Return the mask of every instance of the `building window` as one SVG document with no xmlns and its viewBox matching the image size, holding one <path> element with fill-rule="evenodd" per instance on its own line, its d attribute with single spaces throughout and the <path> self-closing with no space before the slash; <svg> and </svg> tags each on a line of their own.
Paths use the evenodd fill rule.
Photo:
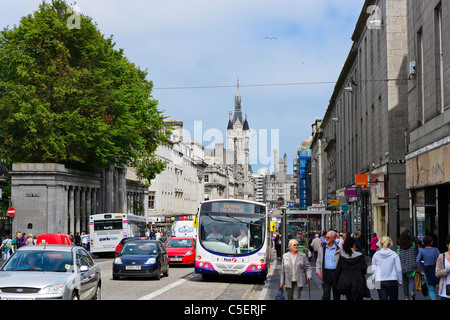
<svg viewBox="0 0 450 320">
<path fill-rule="evenodd" d="M 204 180 L 205 182 L 209 182 L 209 175 L 204 175 Z"/>
<path fill-rule="evenodd" d="M 435 10 L 436 24 L 435 30 L 436 56 L 436 62 L 439 70 L 436 70 L 437 75 L 436 80 L 437 78 L 437 88 L 440 88 L 437 90 L 437 106 L 441 113 L 443 113 L 445 109 L 444 96 L 445 98 L 444 91 L 444 62 L 443 43 L 443 39 L 442 26 L 443 28 L 442 19 L 442 8 L 440 4 Z"/>
<path fill-rule="evenodd" d="M 155 208 L 155 193 L 150 193 L 148 197 L 149 201 L 148 199 L 148 206 L 149 210 L 154 210 Z"/>
</svg>

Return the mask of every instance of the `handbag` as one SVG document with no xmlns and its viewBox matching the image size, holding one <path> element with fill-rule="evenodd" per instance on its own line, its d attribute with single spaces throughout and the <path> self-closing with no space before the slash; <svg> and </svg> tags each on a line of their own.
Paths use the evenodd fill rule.
<svg viewBox="0 0 450 320">
<path fill-rule="evenodd" d="M 424 279 L 422 281 L 421 288 L 421 292 L 424 297 L 428 296 L 428 287 Z"/>
<path fill-rule="evenodd" d="M 416 272 L 414 276 L 415 280 L 415 290 L 417 291 L 421 291 L 422 289 L 422 274 L 421 276 L 420 272 Z"/>
<path fill-rule="evenodd" d="M 284 293 L 284 292 L 283 288 L 280 288 L 278 293 L 275 298 L 275 300 L 286 300 Z"/>
</svg>

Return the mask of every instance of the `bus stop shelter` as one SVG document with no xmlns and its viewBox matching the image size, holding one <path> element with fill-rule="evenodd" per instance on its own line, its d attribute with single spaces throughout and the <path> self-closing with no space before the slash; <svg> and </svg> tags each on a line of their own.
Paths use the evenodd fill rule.
<svg viewBox="0 0 450 320">
<path fill-rule="evenodd" d="M 297 239 L 306 236 L 310 230 L 310 225 L 313 219 L 316 220 L 320 220 L 320 226 L 323 227 L 324 225 L 324 219 L 325 215 L 332 213 L 328 210 L 323 210 L 319 211 L 315 210 L 302 210 L 284 209 L 283 212 L 281 222 L 282 244 L 282 248 L 284 248 L 283 254 L 288 251 L 288 244 L 289 240 L 294 238 Z"/>
</svg>

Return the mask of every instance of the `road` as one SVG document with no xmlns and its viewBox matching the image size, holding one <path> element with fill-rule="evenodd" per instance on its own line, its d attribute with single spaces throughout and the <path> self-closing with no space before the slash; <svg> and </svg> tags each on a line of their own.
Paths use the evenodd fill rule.
<svg viewBox="0 0 450 320">
<path fill-rule="evenodd" d="M 112 258 L 93 258 L 100 265 L 103 283 L 102 292 L 102 300 L 259 300 L 262 292 L 264 288 L 264 284 L 259 284 L 250 279 L 246 280 L 232 277 L 218 278 L 203 280 L 201 276 L 195 273 L 193 267 L 183 266 L 174 266 L 170 267 L 169 276 L 157 280 L 150 278 L 122 278 L 119 280 L 112 280 Z"/>
</svg>

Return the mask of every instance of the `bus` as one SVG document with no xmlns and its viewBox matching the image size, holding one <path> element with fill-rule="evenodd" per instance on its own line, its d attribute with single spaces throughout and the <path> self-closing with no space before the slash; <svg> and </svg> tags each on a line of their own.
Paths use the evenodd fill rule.
<svg viewBox="0 0 450 320">
<path fill-rule="evenodd" d="M 235 200 L 212 200 L 201 203 L 198 213 L 194 221 L 194 225 L 197 229 L 195 272 L 201 274 L 203 278 L 214 275 L 252 276 L 264 281 L 267 276 L 269 266 L 271 242 L 269 229 L 268 210 L 265 204 L 244 200 Z"/>
<path fill-rule="evenodd" d="M 145 237 L 146 230 L 147 226 L 145 217 L 131 214 L 119 213 L 105 213 L 101 214 L 90 215 L 90 252 L 95 253 L 113 253 L 116 247 L 121 240 L 126 237 Z"/>
</svg>

